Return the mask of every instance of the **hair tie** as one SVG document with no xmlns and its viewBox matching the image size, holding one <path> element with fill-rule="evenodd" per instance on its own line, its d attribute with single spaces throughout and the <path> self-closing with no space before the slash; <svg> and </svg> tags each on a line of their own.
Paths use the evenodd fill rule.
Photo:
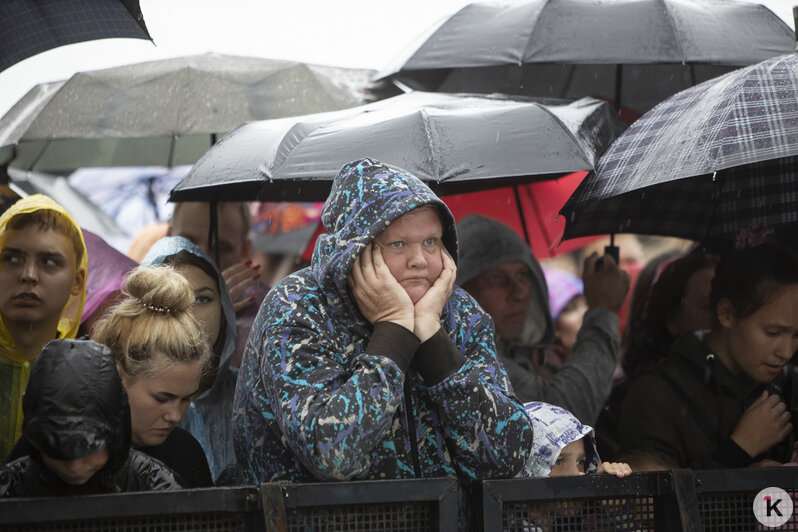
<svg viewBox="0 0 798 532">
<path fill-rule="evenodd" d="M 173 309 L 167 307 L 163 307 L 145 303 L 144 301 L 140 304 L 145 308 L 151 311 L 163 314 L 168 314 L 173 312 Z"/>
</svg>

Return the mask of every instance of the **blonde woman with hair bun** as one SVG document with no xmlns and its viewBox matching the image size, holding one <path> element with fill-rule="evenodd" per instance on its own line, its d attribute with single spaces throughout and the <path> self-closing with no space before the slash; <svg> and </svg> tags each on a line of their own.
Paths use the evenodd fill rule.
<svg viewBox="0 0 798 532">
<path fill-rule="evenodd" d="M 118 370 L 128 394 L 131 413 L 133 447 L 163 462 L 181 476 L 187 487 L 212 486 L 210 471 L 202 447 L 189 433 L 177 427 L 198 390 L 212 353 L 203 331 L 192 310 L 196 298 L 191 286 L 184 277 L 168 266 L 139 266 L 128 275 L 123 292 L 128 298 L 110 309 L 95 325 L 92 339 L 108 346 L 115 358 Z"/>
</svg>

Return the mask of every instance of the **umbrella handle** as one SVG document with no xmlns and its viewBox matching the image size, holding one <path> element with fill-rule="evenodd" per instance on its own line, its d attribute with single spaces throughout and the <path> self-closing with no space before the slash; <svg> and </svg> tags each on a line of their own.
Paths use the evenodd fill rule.
<svg viewBox="0 0 798 532">
<path fill-rule="evenodd" d="M 610 233 L 610 244 L 604 248 L 604 253 L 612 257 L 617 265 L 620 265 L 619 247 L 615 245 L 614 240 L 614 233 Z"/>
</svg>

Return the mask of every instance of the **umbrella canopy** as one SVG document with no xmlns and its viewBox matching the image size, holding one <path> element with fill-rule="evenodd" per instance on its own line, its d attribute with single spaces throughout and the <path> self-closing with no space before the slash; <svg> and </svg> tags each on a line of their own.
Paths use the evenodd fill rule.
<svg viewBox="0 0 798 532">
<path fill-rule="evenodd" d="M 527 98 L 413 92 L 356 108 L 327 114 L 248 123 L 236 129 L 205 154 L 171 193 L 172 201 L 246 200 L 283 201 L 322 201 L 328 195 L 332 181 L 343 165 L 358 158 L 369 156 L 405 169 L 428 183 L 438 194 L 457 193 L 511 185 L 557 177 L 575 171 L 593 169 L 599 155 L 622 130 L 622 124 L 606 103 L 591 99 L 575 101 L 540 101 Z"/>
<path fill-rule="evenodd" d="M 775 229 L 798 225 L 798 55 L 793 53 L 775 58 L 744 68 L 676 94 L 642 117 L 617 139 L 601 159 L 595 173 L 583 181 L 562 209 L 566 222 L 565 238 L 604 233 L 634 233 L 673 236 L 708 242 L 728 242 L 740 228 L 762 223 Z"/>
<path fill-rule="evenodd" d="M 151 39 L 145 24 L 138 0 L 5 0 L 0 3 L 0 32 L 0 72 L 22 60 L 52 48 L 74 43 L 106 38 L 132 38 Z"/>
<path fill-rule="evenodd" d="M 792 51 L 795 43 L 793 32 L 782 20 L 764 6 L 726 0 L 535 0 L 520 4 L 505 5 L 475 3 L 464 7 L 423 37 L 408 57 L 400 58 L 394 66 L 385 70 L 379 77 L 390 77 L 416 89 L 445 91 L 492 92 L 561 98 L 600 97 L 641 114 L 675 92 L 743 66 Z"/>
<path fill-rule="evenodd" d="M 136 64 L 76 74 L 67 81 L 40 85 L 20 100 L 0 121 L 0 145 L 13 145 L 13 150 L 0 151 L 10 165 L 22 169 L 61 173 L 88 166 L 174 166 L 193 163 L 221 136 L 245 121 L 273 118 L 340 109 L 361 103 L 353 93 L 310 65 L 258 58 L 205 54 Z"/>
<path fill-rule="evenodd" d="M 565 218 L 559 215 L 559 211 L 584 177 L 587 172 L 576 172 L 557 179 L 536 182 L 515 187 L 508 187 L 469 193 L 445 196 L 441 198 L 451 210 L 456 220 L 471 213 L 478 213 L 503 222 L 514 230 L 529 243 L 535 257 L 539 259 L 549 258 L 579 249 L 599 237 L 587 237 L 561 242 L 565 226 Z"/>
</svg>

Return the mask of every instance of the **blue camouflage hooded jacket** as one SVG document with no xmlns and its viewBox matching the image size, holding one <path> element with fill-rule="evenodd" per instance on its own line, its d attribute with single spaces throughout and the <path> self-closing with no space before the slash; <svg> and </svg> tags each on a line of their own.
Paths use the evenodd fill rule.
<svg viewBox="0 0 798 532">
<path fill-rule="evenodd" d="M 532 425 L 522 405 L 514 396 L 508 378 L 496 359 L 492 320 L 467 293 L 456 286 L 441 312 L 442 329 L 466 359 L 464 365 L 441 381 L 428 387 L 413 368 L 404 373 L 389 357 L 364 352 L 373 330 L 347 292 L 346 278 L 360 252 L 395 219 L 427 203 L 438 207 L 444 229 L 443 242 L 452 257 L 458 256 L 454 220 L 448 208 L 421 181 L 403 171 L 366 158 L 343 167 L 323 208 L 322 219 L 328 233 L 321 235 L 315 247 L 311 266 L 284 279 L 266 296 L 252 329 L 243 358 L 234 405 L 235 451 L 244 482 L 411 478 L 415 476 L 411 454 L 411 436 L 417 443 L 420 477 L 454 475 L 472 479 L 510 477 L 521 471 L 531 449 Z M 405 398 L 403 388 L 407 379 L 411 396 Z M 404 410 L 411 404 L 412 416 Z"/>
</svg>

